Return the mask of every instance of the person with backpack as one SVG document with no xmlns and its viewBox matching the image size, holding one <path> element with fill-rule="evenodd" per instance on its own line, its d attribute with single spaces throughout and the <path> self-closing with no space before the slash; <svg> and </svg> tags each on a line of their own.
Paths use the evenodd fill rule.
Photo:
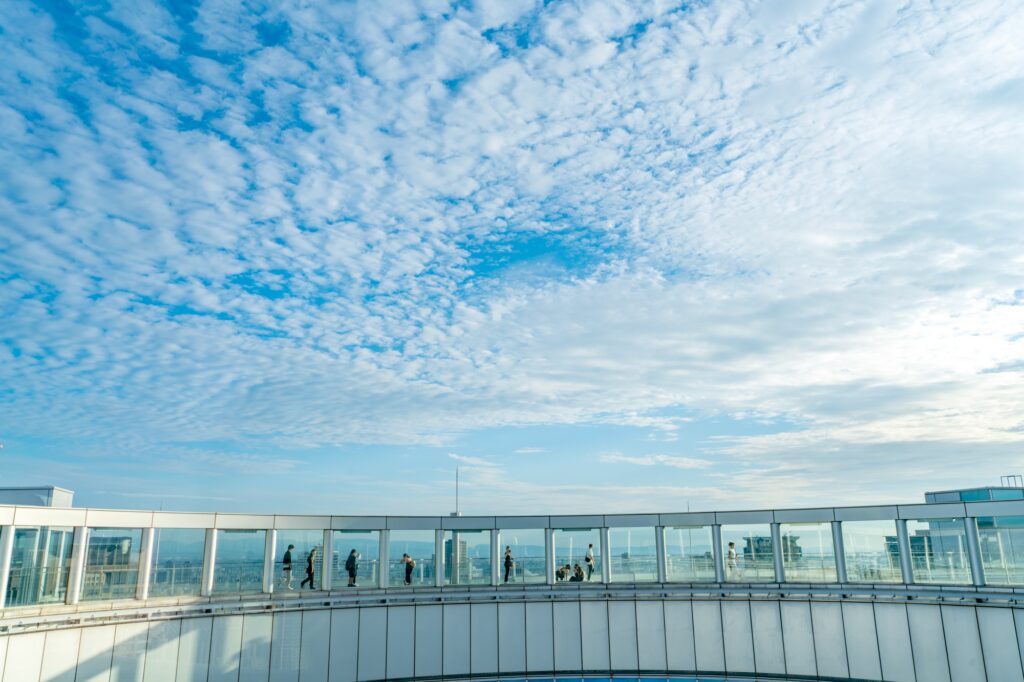
<svg viewBox="0 0 1024 682">
<path fill-rule="evenodd" d="M 405 565 L 405 577 L 404 581 L 405 585 L 412 585 L 412 574 L 416 564 L 415 560 L 411 556 L 406 553 L 399 562 Z"/>
<path fill-rule="evenodd" d="M 315 585 L 314 572 L 315 572 L 316 548 L 314 547 L 309 553 L 307 557 L 306 570 L 306 577 L 300 584 L 300 589 L 308 583 L 311 590 L 315 589 Z"/>
<path fill-rule="evenodd" d="M 504 583 L 508 584 L 510 573 L 514 565 L 514 559 L 513 559 L 510 546 L 507 545 L 504 554 Z"/>
<path fill-rule="evenodd" d="M 346 560 L 345 568 L 348 573 L 348 587 L 356 586 L 357 577 L 358 561 L 360 554 L 356 549 L 352 549 Z"/>
<path fill-rule="evenodd" d="M 292 544 L 289 544 L 282 558 L 282 575 L 281 582 L 287 589 L 292 590 L 293 588 L 292 575 L 293 562 L 292 555 L 292 550 L 296 547 Z"/>
</svg>

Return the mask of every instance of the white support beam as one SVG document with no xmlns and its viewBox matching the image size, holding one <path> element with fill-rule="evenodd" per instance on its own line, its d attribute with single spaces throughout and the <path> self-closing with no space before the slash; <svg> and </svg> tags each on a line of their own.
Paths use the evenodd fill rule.
<svg viewBox="0 0 1024 682">
<path fill-rule="evenodd" d="M 0 611 L 5 607 L 8 583 L 10 579 L 10 573 L 13 549 L 15 530 L 14 526 L 7 525 L 0 528 Z"/>
<path fill-rule="evenodd" d="M 388 587 L 389 583 L 389 530 L 383 528 L 379 533 L 378 580 L 378 586 L 383 589 Z"/>
<path fill-rule="evenodd" d="M 74 536 L 68 586 L 66 597 L 66 603 L 70 605 L 79 604 L 85 572 L 85 568 L 88 551 L 89 531 L 87 527 L 80 526 L 74 528 Z"/>
<path fill-rule="evenodd" d="M 601 569 L 602 582 L 606 584 L 611 583 L 611 570 L 610 559 L 611 555 L 610 538 L 610 529 L 606 527 L 600 529 L 601 531 L 601 542 L 600 553 L 602 566 Z"/>
<path fill-rule="evenodd" d="M 896 519 L 897 538 L 899 549 L 901 571 L 904 584 L 912 584 L 914 580 L 911 549 L 906 522 L 904 519 Z"/>
<path fill-rule="evenodd" d="M 490 529 L 490 536 L 491 575 L 491 586 L 499 586 L 503 577 L 503 553 L 500 546 L 499 529 Z"/>
<path fill-rule="evenodd" d="M 272 594 L 274 589 L 275 579 L 275 560 L 278 530 L 274 529 L 266 530 L 263 570 L 262 592 L 266 594 Z M 315 585 L 310 587 L 315 589 Z"/>
<path fill-rule="evenodd" d="M 840 521 L 832 521 L 831 525 L 837 576 L 837 582 L 842 584 L 848 582 L 845 555 L 845 551 L 841 523 Z"/>
<path fill-rule="evenodd" d="M 152 573 L 155 529 L 151 527 L 142 529 L 142 543 L 141 547 L 137 583 L 136 598 L 140 600 L 146 600 L 149 596 L 152 577 Z"/>
<path fill-rule="evenodd" d="M 981 558 L 980 544 L 977 527 L 976 519 L 972 517 L 965 517 L 964 521 L 966 533 L 967 546 L 967 550 L 974 586 L 979 587 L 984 587 L 986 583 L 984 568 Z"/>
<path fill-rule="evenodd" d="M 780 524 L 774 522 L 770 524 L 773 552 L 773 557 L 775 573 L 775 580 L 780 583 L 785 582 L 785 577 L 783 549 L 781 538 L 781 533 Z"/>
<path fill-rule="evenodd" d="M 438 528 L 435 532 L 435 555 L 434 568 L 435 572 L 434 579 L 434 587 L 442 587 L 444 584 L 444 572 L 445 568 L 444 561 L 444 531 Z"/>
<path fill-rule="evenodd" d="M 714 560 L 716 582 L 721 583 L 726 582 L 725 565 L 725 558 L 723 554 L 723 550 L 721 528 L 721 524 L 712 524 L 712 540 Z"/>
<path fill-rule="evenodd" d="M 545 576 L 547 585 L 553 585 L 555 582 L 555 572 L 554 568 L 555 558 L 554 529 L 550 528 L 545 528 Z"/>
<path fill-rule="evenodd" d="M 215 578 L 215 574 L 217 547 L 217 529 L 206 529 L 206 534 L 201 589 L 201 596 L 210 597 L 213 593 Z"/>
<path fill-rule="evenodd" d="M 332 529 L 326 529 L 323 531 L 321 577 L 321 589 L 325 591 L 330 591 L 333 587 L 333 556 L 334 552 L 333 543 L 334 534 Z"/>
<path fill-rule="evenodd" d="M 663 583 L 667 582 L 667 561 L 665 539 L 665 529 L 662 525 L 655 528 L 657 571 L 657 578 L 659 583 Z"/>
</svg>

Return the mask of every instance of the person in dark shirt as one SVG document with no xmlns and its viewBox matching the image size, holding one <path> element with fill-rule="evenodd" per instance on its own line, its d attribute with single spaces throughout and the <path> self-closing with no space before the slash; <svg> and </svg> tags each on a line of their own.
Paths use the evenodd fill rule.
<svg viewBox="0 0 1024 682">
<path fill-rule="evenodd" d="M 504 557 L 504 583 L 508 583 L 511 570 L 514 564 L 514 560 L 511 551 L 510 546 L 506 546 Z"/>
<path fill-rule="evenodd" d="M 315 589 L 315 572 L 316 548 L 313 548 L 307 556 L 306 571 L 306 577 L 300 584 L 300 589 L 308 583 L 311 590 Z"/>
<path fill-rule="evenodd" d="M 356 586 L 357 579 L 358 559 L 360 558 L 360 554 L 356 549 L 352 549 L 349 556 L 346 560 L 345 567 L 348 574 L 348 586 Z"/>
<path fill-rule="evenodd" d="M 416 565 L 415 561 L 409 554 L 403 554 L 402 558 L 399 562 L 405 565 L 405 577 L 404 581 L 405 585 L 411 585 L 412 580 L 411 580 L 413 571 Z"/>
<path fill-rule="evenodd" d="M 292 554 L 292 550 L 295 548 L 293 544 L 289 544 L 286 551 L 283 556 L 282 561 L 282 582 L 289 590 L 293 589 L 292 574 L 293 563 Z"/>
</svg>

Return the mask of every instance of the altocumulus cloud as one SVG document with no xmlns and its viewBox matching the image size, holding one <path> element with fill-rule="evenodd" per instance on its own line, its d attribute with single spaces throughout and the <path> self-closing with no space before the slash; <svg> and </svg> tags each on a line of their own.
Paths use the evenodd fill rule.
<svg viewBox="0 0 1024 682">
<path fill-rule="evenodd" d="M 442 443 L 454 434 L 501 425 L 627 423 L 669 407 L 798 422 L 796 433 L 730 437 L 721 452 L 743 470 L 733 481 L 755 492 L 813 476 L 842 492 L 852 460 L 901 474 L 913 462 L 965 472 L 964 449 L 983 448 L 988 474 L 1010 465 L 1021 446 L 1024 225 L 1023 11 L 1012 2 L 804 3 L 528 2 L 254 3 L 203 1 L 191 5 L 115 2 L 84 7 L 17 1 L 0 3 L 0 187 L 0 309 L 5 322 L 0 357 L 0 425 L 8 437 L 39 435 L 119 443 L 127 431 L 154 449 L 167 442 L 268 441 L 291 447 L 346 443 Z"/>
</svg>

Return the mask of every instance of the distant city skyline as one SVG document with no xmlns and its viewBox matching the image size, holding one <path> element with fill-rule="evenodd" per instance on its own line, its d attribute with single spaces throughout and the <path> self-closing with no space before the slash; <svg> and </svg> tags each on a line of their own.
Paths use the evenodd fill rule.
<svg viewBox="0 0 1024 682">
<path fill-rule="evenodd" d="M 455 509 L 454 470 L 460 465 L 463 514 L 614 513 L 921 502 L 925 491 L 988 485 L 1024 470 L 1024 47 L 1024 9 L 1008 4 L 827 2 L 669 4 L 662 2 L 423 2 L 236 5 L 225 1 L 77 4 L 14 1 L 0 6 L 0 274 L 0 485 L 54 485 L 75 490 L 77 505 L 98 507 L 340 514 L 445 514 Z"/>
</svg>

